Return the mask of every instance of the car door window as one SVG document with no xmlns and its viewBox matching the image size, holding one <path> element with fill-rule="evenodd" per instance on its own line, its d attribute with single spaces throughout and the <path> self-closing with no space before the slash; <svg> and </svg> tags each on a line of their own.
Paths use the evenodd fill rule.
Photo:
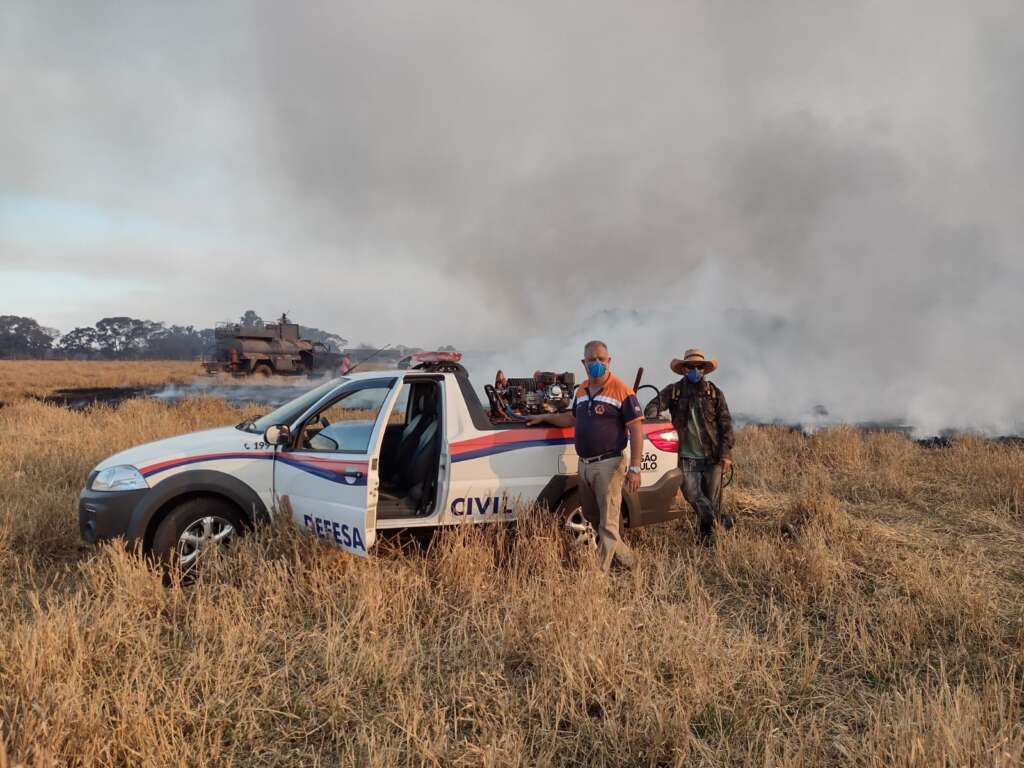
<svg viewBox="0 0 1024 768">
<path fill-rule="evenodd" d="M 390 387 L 382 385 L 378 387 L 368 387 L 344 394 L 308 419 L 301 430 L 299 445 L 300 449 L 311 451 L 354 453 L 366 453 L 369 449 L 370 438 L 379 413 L 390 391 Z"/>
<path fill-rule="evenodd" d="M 399 393 L 394 405 L 388 421 L 388 425 L 405 425 L 408 419 L 410 384 L 404 383 Z"/>
</svg>

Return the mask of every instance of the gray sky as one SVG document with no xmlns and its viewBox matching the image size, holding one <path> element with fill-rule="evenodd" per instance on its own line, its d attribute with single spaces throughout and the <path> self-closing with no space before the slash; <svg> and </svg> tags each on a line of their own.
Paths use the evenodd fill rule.
<svg viewBox="0 0 1024 768">
<path fill-rule="evenodd" d="M 622 369 L 644 364 L 664 384 L 667 359 L 696 343 L 723 360 L 718 379 L 748 412 L 792 417 L 819 402 L 849 418 L 896 415 L 918 423 L 1001 429 L 1021 423 L 1024 260 L 1019 254 L 1024 216 L 1024 5 L 1018 2 L 597 2 L 115 2 L 7 0 L 0 10 L 0 310 L 64 329 L 118 313 L 202 326 L 252 308 L 269 317 L 287 308 L 297 320 L 361 340 L 508 349 L 522 368 L 571 366 L 587 336 L 606 336 Z M 984 395 L 964 393 L 967 380 L 983 383 Z"/>
</svg>

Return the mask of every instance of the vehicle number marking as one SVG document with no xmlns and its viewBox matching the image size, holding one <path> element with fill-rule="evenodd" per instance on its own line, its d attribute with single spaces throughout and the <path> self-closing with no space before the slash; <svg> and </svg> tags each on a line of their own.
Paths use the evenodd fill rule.
<svg viewBox="0 0 1024 768">
<path fill-rule="evenodd" d="M 265 450 L 271 447 L 269 443 L 262 441 L 247 442 L 243 444 L 244 449 L 249 450 Z"/>
</svg>

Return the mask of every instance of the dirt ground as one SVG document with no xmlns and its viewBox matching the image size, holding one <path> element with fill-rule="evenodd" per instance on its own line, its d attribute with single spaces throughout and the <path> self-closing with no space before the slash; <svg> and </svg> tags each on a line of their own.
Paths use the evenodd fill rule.
<svg viewBox="0 0 1024 768">
<path fill-rule="evenodd" d="M 169 405 L 144 399 L 77 412 L 17 396 L 71 386 L 146 385 L 163 375 L 188 376 L 179 364 L 73 369 L 9 362 L 0 366 L 0 434 L 0 569 L 0 766 L 128 765 L 807 766 L 1012 766 L 1024 761 L 1024 448 L 970 439 L 926 449 L 901 436 L 834 428 L 809 437 L 778 428 L 746 428 L 738 434 L 736 481 L 727 498 L 741 522 L 711 550 L 696 546 L 689 520 L 629 533 L 640 559 L 636 571 L 603 577 L 564 551 L 550 514 L 528 509 L 515 532 L 467 527 L 437 538 L 428 550 L 387 543 L 366 560 L 338 553 L 281 522 L 247 539 L 191 587 L 163 587 L 159 573 L 115 545 L 95 549 L 79 543 L 76 497 L 89 469 L 105 455 L 140 442 L 255 416 L 211 397 Z M 779 535 L 784 520 L 797 532 L 790 540 Z"/>
</svg>

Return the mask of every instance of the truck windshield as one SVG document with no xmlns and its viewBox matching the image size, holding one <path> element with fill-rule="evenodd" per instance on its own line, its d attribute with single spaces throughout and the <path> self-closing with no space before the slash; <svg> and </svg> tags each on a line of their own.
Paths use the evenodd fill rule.
<svg viewBox="0 0 1024 768">
<path fill-rule="evenodd" d="M 302 413 L 329 392 L 347 381 L 347 377 L 338 377 L 327 382 L 282 405 L 276 409 L 254 420 L 248 420 L 237 425 L 238 429 L 257 434 L 263 434 L 268 427 L 283 424 L 290 424 Z"/>
</svg>

